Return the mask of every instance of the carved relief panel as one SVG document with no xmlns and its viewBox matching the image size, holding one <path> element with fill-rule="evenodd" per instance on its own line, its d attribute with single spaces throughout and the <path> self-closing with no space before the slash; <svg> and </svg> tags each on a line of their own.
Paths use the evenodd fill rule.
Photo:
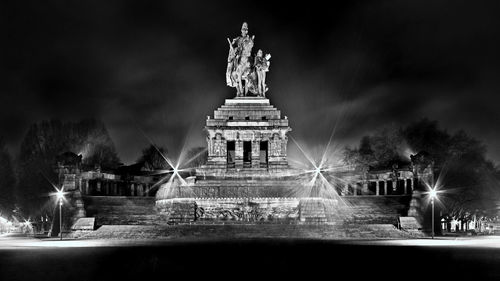
<svg viewBox="0 0 500 281">
<path fill-rule="evenodd" d="M 281 141 L 278 134 L 274 134 L 272 139 L 270 141 L 270 156 L 280 156 L 282 147 L 281 146 Z"/>
<path fill-rule="evenodd" d="M 222 138 L 222 134 L 221 133 L 217 133 L 213 141 L 213 155 L 222 157 L 226 155 L 227 154 L 226 147 L 226 141 Z"/>
</svg>

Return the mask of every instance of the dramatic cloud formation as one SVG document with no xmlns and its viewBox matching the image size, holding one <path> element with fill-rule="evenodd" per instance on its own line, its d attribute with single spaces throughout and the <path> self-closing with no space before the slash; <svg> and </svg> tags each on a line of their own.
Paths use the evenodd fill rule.
<svg viewBox="0 0 500 281">
<path fill-rule="evenodd" d="M 251 35 L 256 35 L 254 51 L 260 48 L 273 55 L 268 80 L 270 101 L 290 118 L 293 136 L 312 145 L 327 143 L 332 127 L 338 122 L 337 141 L 342 144 L 357 143 L 359 137 L 385 125 L 402 124 L 424 117 L 439 120 L 442 126 L 452 131 L 462 128 L 487 144 L 493 160 L 500 161 L 499 130 L 500 114 L 497 109 L 500 67 L 499 48 L 500 4 L 493 2 L 484 4 L 456 1 L 372 1 L 325 6 L 312 2 L 282 5 L 256 2 L 171 1 L 145 2 L 102 1 L 69 3 L 65 1 L 45 3 L 34 1 L 30 3 L 0 3 L 0 28 L 6 37 L 1 48 L 0 131 L 14 151 L 30 123 L 43 119 L 54 118 L 72 120 L 88 117 L 101 118 L 107 125 L 122 159 L 129 163 L 136 159 L 147 142 L 141 131 L 173 152 L 180 149 L 187 137 L 192 145 L 204 145 L 202 130 L 206 117 L 227 98 L 234 96 L 234 89 L 225 86 L 225 71 L 228 48 L 226 38 L 238 36 L 242 21 L 248 21 Z"/>
</svg>

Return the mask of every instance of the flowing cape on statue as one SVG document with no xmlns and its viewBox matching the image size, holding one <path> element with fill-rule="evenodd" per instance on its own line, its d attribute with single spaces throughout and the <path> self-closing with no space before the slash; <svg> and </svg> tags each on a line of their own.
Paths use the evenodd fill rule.
<svg viewBox="0 0 500 281">
<path fill-rule="evenodd" d="M 232 78 L 232 74 L 235 66 L 235 54 L 236 50 L 230 44 L 230 48 L 228 56 L 228 62 L 226 72 L 226 80 L 227 86 L 234 87 L 236 87 L 236 83 L 235 82 Z"/>
</svg>

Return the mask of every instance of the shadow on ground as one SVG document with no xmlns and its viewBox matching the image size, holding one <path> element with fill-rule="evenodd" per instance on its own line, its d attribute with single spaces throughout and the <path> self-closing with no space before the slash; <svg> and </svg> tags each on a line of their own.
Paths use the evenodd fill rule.
<svg viewBox="0 0 500 281">
<path fill-rule="evenodd" d="M 500 278 L 500 251 L 496 249 L 479 248 L 411 247 L 371 245 L 330 241 L 287 239 L 258 239 L 244 240 L 240 239 L 232 241 L 218 241 L 159 243 L 144 244 L 127 247 L 83 247 L 61 248 L 51 247 L 19 249 L 5 249 L 0 251 L 0 280 L 170 280 L 179 275 L 189 279 L 213 277 L 224 280 L 257 279 L 301 277 L 310 280 L 318 278 L 333 280 L 355 280 L 362 278 L 389 280 L 429 280 L 440 278 L 476 279 L 480 277 L 493 280 Z"/>
</svg>

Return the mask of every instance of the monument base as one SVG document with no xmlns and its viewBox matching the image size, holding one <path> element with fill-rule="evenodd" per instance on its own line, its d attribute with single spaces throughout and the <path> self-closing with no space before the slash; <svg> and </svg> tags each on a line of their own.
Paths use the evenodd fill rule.
<svg viewBox="0 0 500 281">
<path fill-rule="evenodd" d="M 186 198 L 164 199 L 156 201 L 156 207 L 160 214 L 164 216 L 164 220 L 171 224 L 180 223 L 237 223 L 274 223 L 283 224 L 310 223 L 314 224 L 335 223 L 342 223 L 343 219 L 340 215 L 343 211 L 336 200 L 319 198 L 276 198 Z"/>
</svg>

